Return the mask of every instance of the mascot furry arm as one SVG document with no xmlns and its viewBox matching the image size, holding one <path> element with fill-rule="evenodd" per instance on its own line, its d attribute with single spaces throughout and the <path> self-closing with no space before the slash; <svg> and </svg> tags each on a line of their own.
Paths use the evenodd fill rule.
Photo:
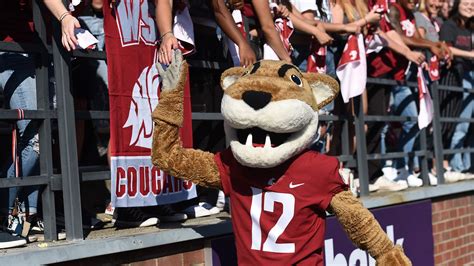
<svg viewBox="0 0 474 266">
<path fill-rule="evenodd" d="M 245 167 L 267 169 L 278 166 L 302 152 L 310 145 L 317 130 L 317 110 L 332 100 L 339 91 L 336 81 L 325 75 L 302 73 L 292 65 L 276 61 L 261 61 L 247 68 L 235 67 L 223 72 L 221 83 L 225 92 L 222 102 L 222 111 L 224 118 L 226 134 L 231 141 L 231 149 L 236 161 Z M 172 63 L 165 71 L 158 63 L 157 68 L 164 82 L 159 103 L 153 114 L 153 120 L 155 124 L 153 136 L 152 162 L 162 170 L 176 176 L 189 180 L 198 185 L 223 189 L 220 170 L 213 153 L 183 148 L 179 135 L 179 129 L 182 125 L 183 118 L 183 89 L 188 69 L 187 63 L 183 60 L 180 52 L 176 52 Z M 334 194 L 326 209 L 335 215 L 352 241 L 360 248 L 368 251 L 376 260 L 379 265 L 411 265 L 410 261 L 405 255 L 401 247 L 393 245 L 371 213 L 346 189 Z M 238 129 L 254 128 L 256 125 L 266 130 L 267 135 L 260 140 L 261 146 L 251 146 L 258 140 L 252 139 L 259 133 L 253 132 L 246 140 L 238 141 Z M 270 106 L 269 101 L 274 102 L 285 101 L 295 112 L 280 111 L 280 105 Z M 275 116 L 265 117 L 265 113 L 252 114 L 267 105 Z M 266 124 L 269 120 L 282 119 L 288 117 L 277 129 L 276 123 Z M 278 135 L 270 132 L 277 132 L 287 136 L 276 146 L 272 143 L 278 141 Z M 288 92 L 287 87 L 299 89 Z M 250 86 L 253 92 L 247 91 Z"/>
</svg>

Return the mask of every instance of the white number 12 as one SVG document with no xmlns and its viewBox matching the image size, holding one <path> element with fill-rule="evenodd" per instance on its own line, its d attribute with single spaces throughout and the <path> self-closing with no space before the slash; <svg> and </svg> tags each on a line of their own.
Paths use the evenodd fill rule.
<svg viewBox="0 0 474 266">
<path fill-rule="evenodd" d="M 253 193 L 250 213 L 252 221 L 252 244 L 251 249 L 256 250 L 260 250 L 268 252 L 285 253 L 295 253 L 295 243 L 276 243 L 277 239 L 284 231 L 294 216 L 295 200 L 294 195 L 286 193 L 267 192 L 263 195 L 262 190 L 257 188 L 252 188 L 252 193 Z M 261 248 L 262 232 L 260 224 L 260 220 L 262 211 L 262 199 L 263 201 L 263 210 L 269 212 L 274 212 L 274 203 L 277 202 L 283 203 L 282 214 L 273 228 L 268 233 L 268 237 Z"/>
</svg>

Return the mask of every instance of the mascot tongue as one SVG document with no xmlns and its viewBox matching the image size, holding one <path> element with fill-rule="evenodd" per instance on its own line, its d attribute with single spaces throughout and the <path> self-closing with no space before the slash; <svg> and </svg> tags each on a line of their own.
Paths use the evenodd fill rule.
<svg viewBox="0 0 474 266">
<path fill-rule="evenodd" d="M 253 147 L 262 147 L 263 149 L 264 145 L 264 144 L 253 143 Z M 272 144 L 271 147 L 275 147 L 276 146 Z"/>
<path fill-rule="evenodd" d="M 245 145 L 250 145 L 250 144 L 254 147 L 264 147 L 268 141 L 268 146 L 275 147 L 280 145 L 284 143 L 289 137 L 292 133 L 275 133 L 263 130 L 257 127 L 252 127 L 254 128 L 242 129 L 237 130 L 237 133 L 239 142 Z"/>
</svg>

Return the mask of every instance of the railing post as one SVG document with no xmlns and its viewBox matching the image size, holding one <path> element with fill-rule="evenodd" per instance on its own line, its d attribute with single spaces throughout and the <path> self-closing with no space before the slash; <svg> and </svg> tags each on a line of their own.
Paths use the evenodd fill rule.
<svg viewBox="0 0 474 266">
<path fill-rule="evenodd" d="M 444 175 L 444 171 L 443 162 L 444 158 L 443 149 L 441 128 L 440 115 L 440 105 L 438 89 L 438 82 L 436 81 L 432 83 L 431 88 L 433 104 L 433 118 L 432 122 L 433 130 L 433 138 L 435 159 L 436 169 L 436 173 L 438 180 L 438 184 L 445 184 Z"/>
<path fill-rule="evenodd" d="M 342 124 L 341 138 L 342 150 L 341 154 L 344 155 L 353 155 L 351 154 L 350 145 L 351 141 L 349 140 L 350 136 L 349 132 L 350 132 L 349 126 L 351 121 L 350 120 L 349 115 L 346 114 L 344 119 L 341 121 L 336 121 L 332 122 L 335 124 L 336 122 Z M 350 163 L 346 162 L 347 165 L 350 165 Z"/>
<path fill-rule="evenodd" d="M 67 240 L 82 240 L 83 238 L 79 174 L 75 124 L 74 103 L 70 83 L 70 54 L 62 47 L 61 38 L 61 29 L 59 24 L 56 20 L 53 24 L 53 51 L 54 73 L 56 81 L 56 87 L 58 122 L 61 164 L 61 171 L 64 205 L 64 214 Z"/>
<path fill-rule="evenodd" d="M 428 168 L 428 161 L 427 138 L 427 132 L 426 128 L 423 128 L 420 132 L 420 149 L 423 153 L 423 155 L 418 157 L 421 157 L 421 175 L 423 182 L 424 186 L 430 186 L 430 183 L 428 173 L 429 169 Z"/>
<path fill-rule="evenodd" d="M 354 99 L 355 114 L 354 119 L 357 150 L 357 159 L 358 173 L 360 184 L 360 196 L 369 196 L 369 182 L 367 156 L 366 138 L 365 129 L 365 123 L 363 103 L 363 99 L 362 95 L 352 99 Z"/>
<path fill-rule="evenodd" d="M 38 33 L 39 38 L 41 42 L 42 52 L 35 58 L 38 63 L 36 65 L 36 93 L 38 110 L 50 110 L 49 91 L 49 84 L 48 73 L 49 57 L 47 49 L 46 51 L 47 39 L 46 27 L 43 15 L 45 11 L 39 0 L 35 0 L 33 3 L 33 16 L 35 28 Z M 53 173 L 51 138 L 52 134 L 50 117 L 46 117 L 42 122 L 39 129 L 40 153 L 40 174 L 46 176 L 51 180 Z M 51 183 L 45 187 L 42 193 L 43 218 L 45 225 L 45 240 L 57 240 L 56 218 L 55 211 L 56 213 L 54 193 L 51 188 Z"/>
</svg>

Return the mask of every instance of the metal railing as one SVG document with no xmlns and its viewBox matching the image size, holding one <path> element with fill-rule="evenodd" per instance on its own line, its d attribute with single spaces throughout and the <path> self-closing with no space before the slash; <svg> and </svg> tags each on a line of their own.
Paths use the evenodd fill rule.
<svg viewBox="0 0 474 266">
<path fill-rule="evenodd" d="M 69 53 L 62 48 L 60 26 L 57 22 L 53 22 L 53 45 L 48 45 L 44 15 L 48 12 L 39 0 L 34 0 L 33 5 L 33 17 L 38 39 L 36 43 L 20 43 L 0 42 L 0 51 L 34 54 L 36 62 L 36 83 L 38 110 L 26 110 L 24 118 L 41 121 L 39 130 L 40 148 L 40 172 L 38 176 L 15 178 L 0 178 L 0 188 L 40 185 L 44 187 L 42 194 L 43 218 L 45 225 L 45 240 L 57 240 L 56 219 L 55 192 L 62 191 L 64 205 L 65 225 L 67 240 L 83 240 L 80 182 L 110 179 L 110 171 L 101 167 L 79 167 L 76 142 L 75 119 L 89 120 L 109 118 L 109 111 L 75 111 L 70 82 L 71 56 L 105 60 L 105 52 L 88 52 L 76 51 Z M 394 152 L 382 154 L 367 154 L 365 123 L 371 123 L 393 121 L 416 121 L 417 117 L 385 116 L 376 116 L 364 115 L 361 96 L 355 99 L 355 116 L 320 115 L 320 121 L 343 121 L 341 134 L 342 150 L 339 160 L 356 166 L 360 180 L 360 193 L 362 197 L 369 195 L 368 160 L 392 159 L 406 156 L 404 152 Z M 421 157 L 422 176 L 425 186 L 429 185 L 428 176 L 428 158 L 441 158 L 445 155 L 460 152 L 474 152 L 474 148 L 442 150 L 441 123 L 474 122 L 474 119 L 465 119 L 446 117 L 440 118 L 438 90 L 447 90 L 474 93 L 474 90 L 443 86 L 433 83 L 431 88 L 434 106 L 433 132 L 434 152 L 427 150 L 427 133 L 425 128 L 420 133 L 420 150 L 413 151 L 411 155 Z M 52 131 L 52 121 L 57 121 L 59 138 L 60 174 L 53 173 Z M 52 55 L 56 85 L 57 109 L 50 108 L 48 83 L 48 67 Z M 218 62 L 190 61 L 190 67 L 217 69 L 228 66 L 227 63 Z M 221 113 L 193 113 L 193 120 L 222 120 Z M 357 155 L 351 155 L 349 140 L 349 125 L 354 123 Z M 2 110 L 0 112 L 0 120 L 14 121 L 18 119 L 16 110 Z M 401 85 L 393 80 L 368 78 L 368 83 L 383 85 Z M 440 184 L 444 183 L 443 173 L 438 170 L 438 180 Z M 436 160 L 436 169 L 443 169 L 442 160 Z M 405 85 L 416 87 L 416 83 L 409 83 Z"/>
</svg>

